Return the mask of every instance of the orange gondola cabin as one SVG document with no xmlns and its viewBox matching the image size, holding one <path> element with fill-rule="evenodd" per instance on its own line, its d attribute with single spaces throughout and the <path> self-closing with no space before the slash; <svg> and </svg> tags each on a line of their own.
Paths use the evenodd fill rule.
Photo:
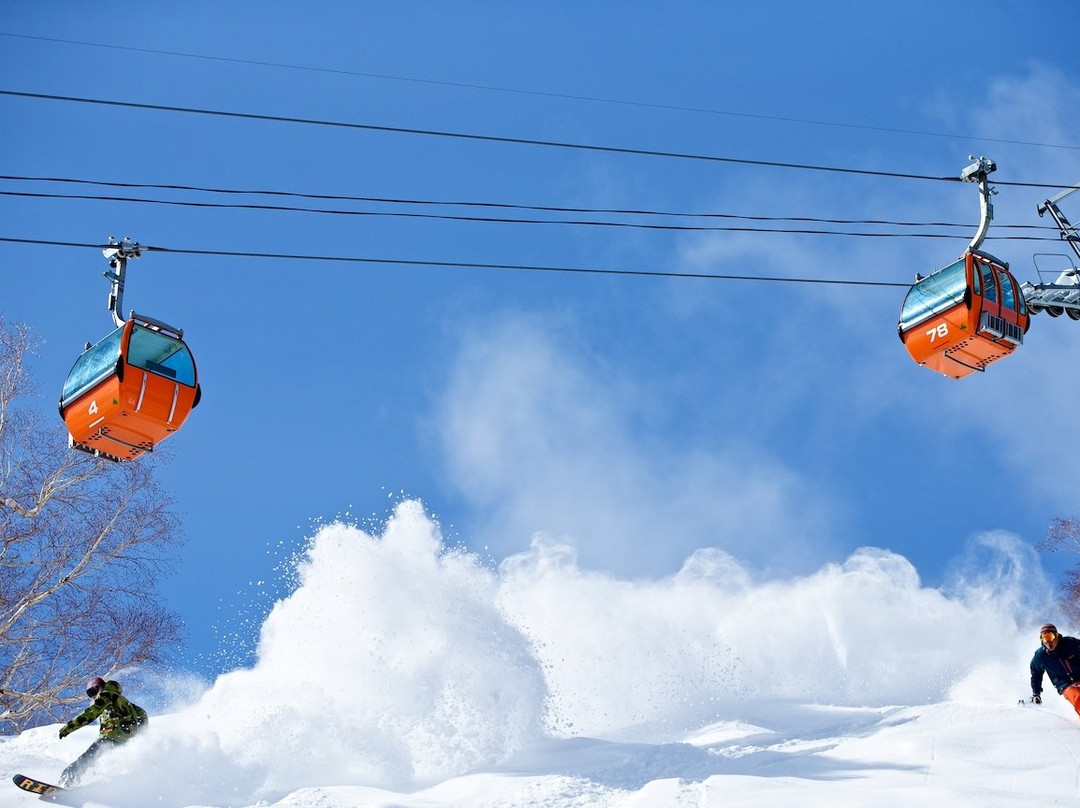
<svg viewBox="0 0 1080 808">
<path fill-rule="evenodd" d="M 59 404 L 59 410 L 70 434 L 70 443 L 75 448 L 114 461 L 131 460 L 150 450 L 180 428 L 200 398 L 196 366 L 191 352 L 182 339 L 182 332 L 155 320 L 132 313 L 131 318 L 79 357 L 68 375 Z"/>
<path fill-rule="evenodd" d="M 902 306 L 898 328 L 900 338 L 916 363 L 955 379 L 960 379 L 1007 356 L 1023 343 L 1023 337 L 1029 326 L 1030 316 L 1020 286 L 1002 261 L 976 249 L 969 248 L 957 261 L 916 282 L 909 291 Z"/>
</svg>

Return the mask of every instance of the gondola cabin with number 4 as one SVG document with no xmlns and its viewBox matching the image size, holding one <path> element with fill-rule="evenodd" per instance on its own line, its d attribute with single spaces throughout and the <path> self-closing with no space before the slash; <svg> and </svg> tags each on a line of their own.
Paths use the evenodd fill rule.
<svg viewBox="0 0 1080 808">
<path fill-rule="evenodd" d="M 127 319 L 120 315 L 128 259 L 140 257 L 141 246 L 126 237 L 121 243 L 111 238 L 104 252 L 113 271 L 104 274 L 112 283 L 109 306 L 116 329 L 93 346 L 89 343 L 68 374 L 59 403 L 59 412 L 69 432 L 71 447 L 113 461 L 128 461 L 153 450 L 158 443 L 179 430 L 202 396 L 195 363 L 181 330 L 153 318 L 131 312 Z"/>
<path fill-rule="evenodd" d="M 80 356 L 67 377 L 59 404 L 59 410 L 71 436 L 71 446 L 116 461 L 135 459 L 178 430 L 199 401 L 200 393 L 194 359 L 181 334 L 162 323 L 134 314 L 129 320 Z"/>
<path fill-rule="evenodd" d="M 1030 324 L 1030 316 L 1020 287 L 1004 262 L 978 250 L 970 249 L 955 262 L 916 282 L 909 291 L 902 306 L 898 328 L 899 336 L 912 358 L 919 364 L 955 379 L 960 379 L 1007 356 L 1023 343 L 1023 337 Z"/>
</svg>

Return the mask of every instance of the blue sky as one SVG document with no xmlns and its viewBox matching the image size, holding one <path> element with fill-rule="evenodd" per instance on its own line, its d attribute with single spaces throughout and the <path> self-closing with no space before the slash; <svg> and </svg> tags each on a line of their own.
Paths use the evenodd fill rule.
<svg viewBox="0 0 1080 808">
<path fill-rule="evenodd" d="M 1036 317 L 1023 350 L 977 377 L 954 383 L 913 365 L 894 334 L 903 289 L 475 269 L 467 263 L 905 282 L 954 260 L 975 230 L 978 195 L 967 185 L 19 98 L 0 95 L 0 174 L 418 200 L 691 213 L 969 223 L 950 239 L 698 231 L 187 207 L 107 201 L 0 196 L 0 237 L 94 244 L 113 234 L 165 249 L 383 259 L 381 264 L 151 253 L 131 265 L 125 305 L 183 327 L 199 366 L 205 399 L 168 449 L 160 474 L 184 519 L 184 554 L 162 592 L 188 625 L 185 665 L 210 673 L 230 660 L 218 645 L 277 589 L 278 568 L 322 520 L 384 518 L 402 497 L 421 498 L 448 538 L 497 561 L 526 549 L 538 532 L 571 540 L 583 566 L 631 578 L 670 575 L 698 547 L 721 547 L 764 577 L 810 572 L 869 544 L 905 555 L 931 586 L 972 565 L 972 537 L 1000 529 L 1033 544 L 1055 515 L 1075 513 L 1076 446 L 1066 437 L 1079 386 L 1073 373 L 1080 323 Z M 394 3 L 192 4 L 179 8 L 47 2 L 0 9 L 0 89 L 313 120 L 932 176 L 957 176 L 973 153 L 996 159 L 998 225 L 1045 225 L 1034 209 L 1051 191 L 1003 184 L 1080 181 L 1080 71 L 1071 55 L 1080 11 L 1065 1 L 1024 10 L 999 2 L 877 4 L 673 3 L 656 10 L 611 3 L 485 4 Z M 47 412 L 82 345 L 110 330 L 100 251 L 5 242 L 2 315 L 32 325 L 43 341 L 34 368 Z M 985 248 L 1010 262 L 1021 280 L 1035 279 L 1033 253 L 1066 253 L 1059 244 L 1014 240 L 992 227 Z M 330 202 L 324 208 L 543 219 L 525 210 Z M 0 191 L 108 195 L 109 189 L 5 180 Z M 237 202 L 237 198 L 142 190 L 144 199 Z M 624 217 L 620 221 L 716 225 L 716 220 Z M 243 197 L 243 201 L 319 207 L 317 200 Z M 1063 208 L 1080 221 L 1075 196 Z"/>
</svg>

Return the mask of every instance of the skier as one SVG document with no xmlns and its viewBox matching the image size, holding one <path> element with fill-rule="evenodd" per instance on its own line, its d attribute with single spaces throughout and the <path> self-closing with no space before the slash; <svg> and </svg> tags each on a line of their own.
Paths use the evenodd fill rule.
<svg viewBox="0 0 1080 808">
<path fill-rule="evenodd" d="M 1041 645 L 1036 651 L 1030 664 L 1032 693 L 1031 702 L 1041 704 L 1041 698 L 1043 674 L 1046 673 L 1051 683 L 1062 696 L 1071 703 L 1080 716 L 1080 639 L 1061 635 L 1054 624 L 1048 623 L 1042 626 L 1040 630 Z"/>
<path fill-rule="evenodd" d="M 83 774 L 101 753 L 116 747 L 130 739 L 149 720 L 145 710 L 131 702 L 122 695 L 122 687 L 118 681 L 106 681 L 100 677 L 95 677 L 88 682 L 86 690 L 87 696 L 93 700 L 92 704 L 77 716 L 66 723 L 59 731 L 60 739 L 99 718 L 99 737 L 84 753 L 64 770 L 60 778 L 60 786 L 67 787 L 77 784 Z"/>
</svg>

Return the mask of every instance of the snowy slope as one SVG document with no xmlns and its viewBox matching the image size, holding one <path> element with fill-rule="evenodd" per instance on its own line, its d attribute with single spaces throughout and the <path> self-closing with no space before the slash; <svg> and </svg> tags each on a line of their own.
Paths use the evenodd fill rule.
<svg viewBox="0 0 1080 808">
<path fill-rule="evenodd" d="M 537 742 L 502 763 L 457 776 L 423 789 L 402 792 L 356 785 L 306 787 L 257 803 L 232 802 L 227 787 L 218 797 L 202 796 L 191 805 L 270 805 L 282 808 L 351 808 L 357 806 L 717 806 L 748 805 L 1002 806 L 1073 804 L 1080 795 L 1080 725 L 1056 703 L 1040 709 L 1004 705 L 952 702 L 918 707 L 865 709 L 789 705 L 777 710 L 766 726 L 734 721 L 713 725 L 679 743 L 610 742 L 581 738 Z M 4 771 L 53 772 L 66 761 L 53 727 L 0 743 Z M 116 793 L 115 786 L 100 784 L 85 788 L 86 803 L 118 806 L 187 805 L 173 797 L 203 791 L 196 785 L 159 791 L 149 781 L 142 794 Z M 31 805 L 34 799 L 11 786 L 0 793 L 0 808 Z M 225 773 L 201 771 L 197 776 L 216 779 Z"/>
<path fill-rule="evenodd" d="M 995 805 L 1074 804 L 1080 793 L 1080 723 L 1062 699 L 1051 695 L 1042 707 L 1016 705 L 1027 692 L 1027 664 L 1045 615 L 1028 599 L 1045 584 L 1019 547 L 1002 536 L 983 537 L 979 565 L 945 588 L 926 588 L 906 559 L 873 548 L 799 579 L 761 581 L 716 550 L 695 554 L 679 574 L 659 581 L 627 581 L 580 569 L 569 547 L 542 541 L 496 568 L 443 546 L 437 526 L 412 502 L 402 504 L 379 537 L 338 523 L 319 530 L 299 567 L 295 591 L 276 605 L 261 628 L 256 665 L 230 672 L 193 695 L 181 679 L 157 681 L 176 701 L 154 705 L 145 680 L 131 675 L 129 695 L 153 708 L 148 731 L 99 765 L 78 796 L 88 805 L 134 806 L 466 806 Z M 0 775 L 27 774 L 50 780 L 94 739 L 90 728 L 59 740 L 54 726 L 0 740 Z M 12 786 L 0 787 L 0 808 L 28 804 L 35 799 Z"/>
</svg>

